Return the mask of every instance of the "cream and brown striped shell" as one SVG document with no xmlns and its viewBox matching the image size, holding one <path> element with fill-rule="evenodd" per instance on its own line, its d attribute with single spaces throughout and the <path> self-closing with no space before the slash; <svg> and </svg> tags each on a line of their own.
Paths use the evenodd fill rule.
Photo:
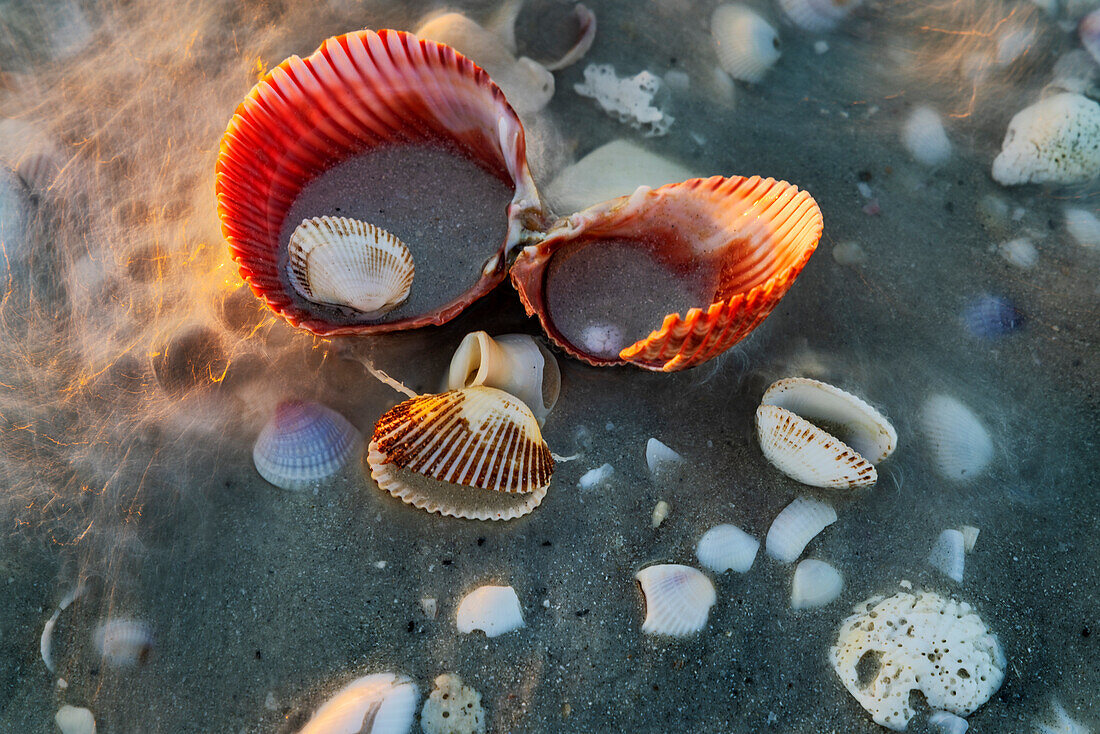
<svg viewBox="0 0 1100 734">
<path fill-rule="evenodd" d="M 414 275 L 414 264 L 407 246 L 391 233 L 372 224 L 351 218 L 323 216 L 305 220 L 294 230 L 289 240 L 287 270 L 292 285 L 301 296 L 315 303 L 351 308 L 368 318 L 377 318 L 404 302 L 409 295 Z"/>
<path fill-rule="evenodd" d="M 446 515 L 475 519 L 509 519 L 528 513 L 544 498 L 555 465 L 531 410 L 518 399 L 498 389 L 480 386 L 412 398 L 392 408 L 377 421 L 367 457 L 371 472 L 381 488 L 409 504 Z"/>
</svg>

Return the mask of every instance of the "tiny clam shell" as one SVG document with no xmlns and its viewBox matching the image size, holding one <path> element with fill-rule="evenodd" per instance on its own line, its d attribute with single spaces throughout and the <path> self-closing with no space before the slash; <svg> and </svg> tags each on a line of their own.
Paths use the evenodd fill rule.
<svg viewBox="0 0 1100 734">
<path fill-rule="evenodd" d="M 529 513 L 541 502 L 549 485 L 554 463 L 532 411 L 518 399 L 491 387 L 471 387 L 439 394 L 415 397 L 392 408 L 376 424 L 367 459 L 379 487 L 407 503 L 428 511 L 461 518 L 507 520 Z"/>
<path fill-rule="evenodd" d="M 832 507 L 819 501 L 804 497 L 798 497 L 777 515 L 770 527 L 765 540 L 766 551 L 768 555 L 784 563 L 792 563 L 799 557 L 808 543 L 826 527 L 837 520 L 836 512 Z"/>
<path fill-rule="evenodd" d="M 342 415 L 324 405 L 306 401 L 292 400 L 278 404 L 271 420 L 265 425 L 258 437 L 253 450 L 253 460 L 259 474 L 270 483 L 283 489 L 298 490 L 336 474 L 359 448 L 362 436 Z"/>
<path fill-rule="evenodd" d="M 406 734 L 411 729 L 419 696 L 418 687 L 405 676 L 391 673 L 379 673 L 355 679 L 322 704 L 298 734 Z"/>
<path fill-rule="evenodd" d="M 724 4 L 717 7 L 711 16 L 711 31 L 720 66 L 733 78 L 754 83 L 761 81 L 766 73 L 781 55 L 779 37 L 774 27 L 747 6 L 739 4 Z"/>
<path fill-rule="evenodd" d="M 98 625 L 93 634 L 93 640 L 97 650 L 107 664 L 114 667 L 132 667 L 145 662 L 153 648 L 154 642 L 152 628 L 148 623 L 127 618 L 109 618 Z"/>
<path fill-rule="evenodd" d="M 808 559 L 802 561 L 796 566 L 791 587 L 791 607 L 796 610 L 820 607 L 828 604 L 838 598 L 843 588 L 843 578 L 838 570 L 830 564 L 820 560 Z"/>
<path fill-rule="evenodd" d="M 475 589 L 462 598 L 457 610 L 456 623 L 458 631 L 465 634 L 478 630 L 483 631 L 488 638 L 496 637 L 524 626 L 522 611 L 518 597 L 513 587 L 505 586 L 485 585 Z"/>
<path fill-rule="evenodd" d="M 704 567 L 716 573 L 722 573 L 730 569 L 740 574 L 748 572 L 753 564 L 760 545 L 758 540 L 739 528 L 729 524 L 720 524 L 709 529 L 702 537 L 696 546 L 696 556 Z"/>
<path fill-rule="evenodd" d="M 408 248 L 394 235 L 369 223 L 349 218 L 324 216 L 305 220 L 292 233 L 288 247 L 288 272 L 292 285 L 305 298 L 316 303 L 347 307 L 359 312 L 365 318 L 376 318 L 400 304 L 408 297 L 414 276 L 414 264 Z"/>
<path fill-rule="evenodd" d="M 541 425 L 546 419 L 558 399 L 561 383 L 560 370 L 552 352 L 527 334 L 507 334 L 491 338 L 484 330 L 466 334 L 452 358 L 445 386 L 448 390 L 476 386 L 487 386 L 502 390 L 522 400 L 531 410 Z"/>
<path fill-rule="evenodd" d="M 701 572 L 691 567 L 674 564 L 660 564 L 647 567 L 637 572 L 636 578 L 640 585 L 646 601 L 646 616 L 641 629 L 645 634 L 681 637 L 690 635 L 703 629 L 706 624 L 710 608 L 716 601 L 716 592 L 712 582 Z"/>
<path fill-rule="evenodd" d="M 952 397 L 940 394 L 931 396 L 923 405 L 920 415 L 920 423 L 934 460 L 934 464 L 939 474 L 946 478 L 958 481 L 970 480 L 984 472 L 993 456 L 993 442 L 986 428 L 974 413 L 966 406 Z"/>
</svg>

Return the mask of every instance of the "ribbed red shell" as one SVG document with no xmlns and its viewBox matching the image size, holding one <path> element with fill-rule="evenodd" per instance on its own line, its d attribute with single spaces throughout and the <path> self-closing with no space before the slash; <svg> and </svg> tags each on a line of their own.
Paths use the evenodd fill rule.
<svg viewBox="0 0 1100 734">
<path fill-rule="evenodd" d="M 556 224 L 541 243 L 523 250 L 510 273 L 529 315 L 536 313 L 549 336 L 571 354 L 591 364 L 601 366 L 630 363 L 654 371 L 675 371 L 695 366 L 723 352 L 749 334 L 771 312 L 799 274 L 816 247 L 822 231 L 821 211 L 810 195 L 785 182 L 770 179 L 717 176 L 647 189 L 591 207 Z M 545 274 L 554 254 L 567 244 L 590 241 L 592 246 L 611 238 L 656 241 L 679 259 L 701 253 L 721 259 L 719 284 L 712 304 L 690 309 L 685 315 L 671 314 L 647 337 L 620 351 L 617 360 L 590 355 L 569 341 L 555 328 L 545 303 Z"/>
<path fill-rule="evenodd" d="M 216 188 L 221 227 L 242 275 L 255 294 L 290 323 L 320 335 L 377 333 L 445 323 L 500 282 L 507 273 L 507 251 L 521 243 L 526 222 L 540 219 L 542 211 L 527 165 L 523 127 L 501 92 L 482 69 L 447 46 L 393 30 L 364 30 L 328 39 L 308 58 L 291 57 L 267 74 L 239 105 L 220 144 Z M 516 188 L 509 210 L 509 236 L 501 245 L 496 269 L 482 275 L 464 295 L 430 313 L 386 323 L 341 325 L 329 323 L 293 298 L 285 274 L 279 272 L 280 230 L 287 212 L 304 186 L 333 165 L 356 155 L 391 144 L 441 144 L 460 151 Z"/>
</svg>

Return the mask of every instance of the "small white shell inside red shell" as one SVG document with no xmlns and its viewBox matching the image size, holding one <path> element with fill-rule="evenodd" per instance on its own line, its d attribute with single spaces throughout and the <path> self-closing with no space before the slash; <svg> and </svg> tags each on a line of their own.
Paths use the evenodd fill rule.
<svg viewBox="0 0 1100 734">
<path fill-rule="evenodd" d="M 419 696 L 417 685 L 403 675 L 391 673 L 379 673 L 355 679 L 321 705 L 298 734 L 406 734 L 411 729 Z"/>
<path fill-rule="evenodd" d="M 646 605 L 646 616 L 641 629 L 645 634 L 680 637 L 691 635 L 703 629 L 707 621 L 710 608 L 716 601 L 716 592 L 713 584 L 707 576 L 697 569 L 677 564 L 659 564 L 644 568 L 636 573 L 636 578 L 644 594 Z"/>
<path fill-rule="evenodd" d="M 278 487 L 290 490 L 303 489 L 336 474 L 360 447 L 363 436 L 341 414 L 321 404 L 307 401 L 291 400 L 278 405 L 271 419 L 261 431 L 253 448 L 253 461 L 258 472 L 264 479 Z"/>
</svg>

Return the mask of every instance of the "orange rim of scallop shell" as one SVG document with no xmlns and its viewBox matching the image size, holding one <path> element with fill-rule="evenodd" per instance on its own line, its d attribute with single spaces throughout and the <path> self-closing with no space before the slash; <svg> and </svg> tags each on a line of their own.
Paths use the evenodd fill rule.
<svg viewBox="0 0 1100 734">
<path fill-rule="evenodd" d="M 813 197 L 789 183 L 772 179 L 716 176 L 706 179 L 694 179 L 653 189 L 642 187 L 631 195 L 601 203 L 555 223 L 541 242 L 524 248 L 511 270 L 511 278 L 529 315 L 537 315 L 546 333 L 561 347 L 579 359 L 596 366 L 631 364 L 654 371 L 678 371 L 710 360 L 744 338 L 769 315 L 792 284 L 816 248 L 822 232 L 822 215 Z M 669 314 L 648 336 L 621 350 L 617 359 L 591 355 L 572 343 L 556 328 L 546 306 L 546 272 L 555 253 L 565 245 L 591 240 L 634 237 L 658 242 L 660 247 L 681 257 L 716 258 L 720 273 L 715 294 L 710 305 L 688 309 L 687 314 Z"/>
<path fill-rule="evenodd" d="M 223 232 L 241 274 L 256 295 L 286 321 L 320 336 L 379 333 L 447 322 L 506 277 L 508 253 L 526 242 L 530 231 L 542 221 L 542 208 L 526 161 L 525 134 L 520 120 L 484 70 L 448 46 L 392 30 L 364 30 L 327 39 L 316 52 L 304 59 L 294 55 L 281 63 L 256 84 L 236 110 L 221 141 L 216 171 L 217 206 Z M 493 263 L 463 295 L 428 313 L 384 323 L 331 324 L 289 285 L 280 233 L 286 214 L 304 186 L 333 165 L 356 155 L 392 144 L 430 144 L 446 146 L 470 158 L 515 189 L 508 210 L 508 233 Z"/>
</svg>

